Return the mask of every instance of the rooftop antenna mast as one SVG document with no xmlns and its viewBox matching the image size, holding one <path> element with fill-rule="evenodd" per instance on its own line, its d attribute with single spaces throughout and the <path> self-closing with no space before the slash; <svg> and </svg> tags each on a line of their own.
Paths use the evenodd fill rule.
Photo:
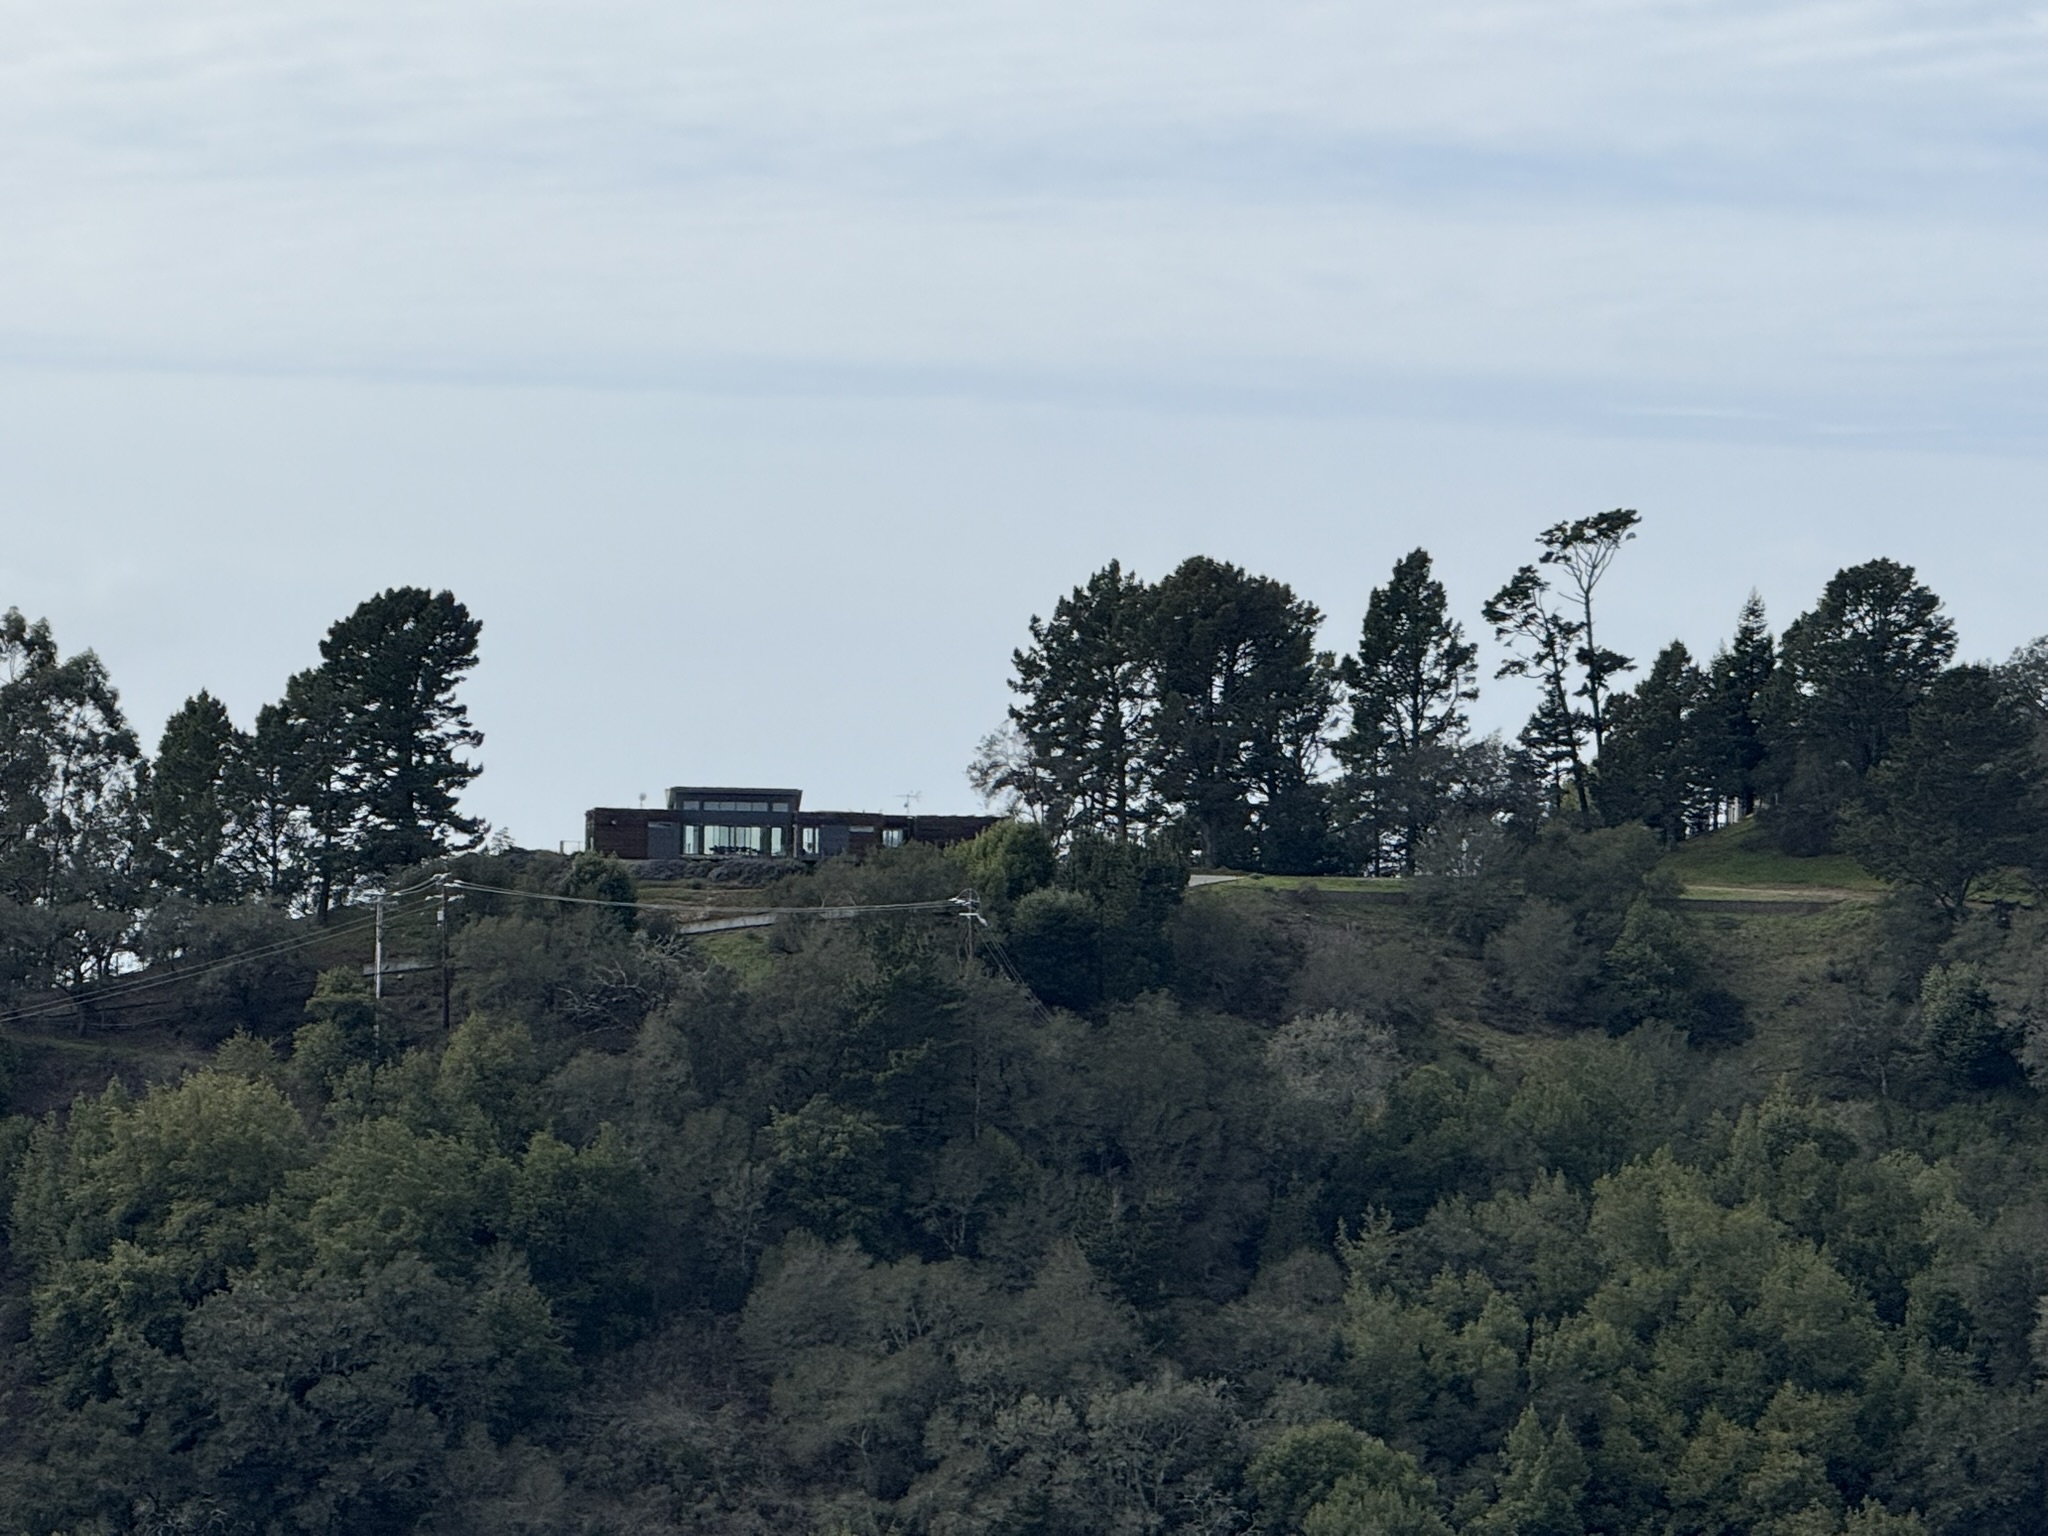
<svg viewBox="0 0 2048 1536">
<path fill-rule="evenodd" d="M 912 813 L 911 809 L 913 802 L 921 801 L 922 791 L 911 791 L 902 793 L 902 798 L 905 808 L 904 814 L 908 818 Z"/>
</svg>

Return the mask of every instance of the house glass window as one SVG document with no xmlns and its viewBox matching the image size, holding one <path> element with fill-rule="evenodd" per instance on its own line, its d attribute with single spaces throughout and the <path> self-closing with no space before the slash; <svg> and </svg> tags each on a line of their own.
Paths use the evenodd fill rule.
<svg viewBox="0 0 2048 1536">
<path fill-rule="evenodd" d="M 711 825 L 702 829 L 706 853 L 715 856 L 747 856 L 758 855 L 763 851 L 766 829 L 760 827 Z"/>
<path fill-rule="evenodd" d="M 882 841 L 885 847 L 901 847 L 904 840 L 904 831 L 900 828 L 886 828 L 883 833 Z"/>
</svg>

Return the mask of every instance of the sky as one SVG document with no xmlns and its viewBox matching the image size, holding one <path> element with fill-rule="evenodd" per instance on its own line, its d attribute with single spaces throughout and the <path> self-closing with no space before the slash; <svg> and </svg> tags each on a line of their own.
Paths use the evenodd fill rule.
<svg viewBox="0 0 2048 1536">
<path fill-rule="evenodd" d="M 1674 636 L 1709 654 L 1753 587 L 1782 626 L 1839 567 L 1882 554 L 1911 563 L 1951 606 L 1967 657 L 1997 657 L 2047 629 L 2048 485 L 2048 8 L 1967 0 L 1439 0 L 1433 4 L 1074 0 L 658 5 L 646 0 L 293 0 L 0 4 L 0 596 L 102 656 L 146 742 L 185 696 L 208 687 L 247 724 L 357 601 L 392 584 L 449 587 L 483 620 L 482 661 L 463 690 L 486 741 L 469 806 L 529 846 L 575 845 L 584 812 L 690 781 L 794 785 L 816 806 L 971 810 L 963 765 L 1006 708 L 1008 661 L 1030 618 L 1113 557 L 1151 577 L 1200 552 L 1285 580 L 1324 611 L 1329 648 L 1352 646 L 1368 595 L 1407 549 L 1428 547 L 1467 626 L 1550 522 L 1626 505 L 1645 521 L 1604 587 L 1603 637 L 1645 659 Z M 1478 723 L 1513 730 L 1533 701 L 1511 681 L 1488 686 Z"/>
</svg>

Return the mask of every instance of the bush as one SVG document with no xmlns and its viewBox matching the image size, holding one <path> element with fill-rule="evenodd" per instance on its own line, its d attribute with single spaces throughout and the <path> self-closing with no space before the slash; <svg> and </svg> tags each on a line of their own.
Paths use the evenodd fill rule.
<svg viewBox="0 0 2048 1536">
<path fill-rule="evenodd" d="M 2020 1043 L 2020 1030 L 2002 1018 L 1977 965 L 1959 963 L 1930 969 L 1922 983 L 1919 1010 L 1925 1044 L 1954 1079 L 1969 1087 L 1989 1087 L 2012 1081 L 2020 1074 L 2016 1051 Z"/>
</svg>

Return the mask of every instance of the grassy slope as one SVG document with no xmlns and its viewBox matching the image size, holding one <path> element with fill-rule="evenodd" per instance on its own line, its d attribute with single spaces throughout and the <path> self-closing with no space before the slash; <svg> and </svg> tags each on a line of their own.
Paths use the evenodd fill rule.
<svg viewBox="0 0 2048 1536">
<path fill-rule="evenodd" d="M 1760 1097 L 1780 1077 L 1802 1080 L 1839 1066 L 1860 1018 L 1847 971 L 1865 945 L 1876 914 L 1870 902 L 1858 900 L 1816 910 L 1741 912 L 1700 911 L 1694 923 L 1716 976 L 1746 1004 L 1752 1035 L 1740 1045 L 1713 1051 L 1680 1051 L 1689 1090 L 1718 1105 Z M 1308 940 L 1319 927 L 1359 944 L 1378 962 L 1383 976 L 1409 986 L 1431 1024 L 1403 1044 L 1412 1060 L 1459 1056 L 1514 1077 L 1558 1040 L 1583 1030 L 1527 1016 L 1498 992 L 1479 957 L 1433 931 L 1423 914 L 1400 904 L 1317 899 L 1315 889 L 1332 890 L 1328 881 L 1287 883 L 1247 880 L 1191 892 L 1190 901 L 1225 902 L 1245 912 L 1273 919 Z"/>
<path fill-rule="evenodd" d="M 1768 892 L 1805 893 L 1819 891 L 1870 896 L 1881 893 L 1885 886 L 1846 854 L 1834 854 L 1798 859 L 1773 848 L 1761 835 L 1757 822 L 1749 821 L 1682 844 L 1667 857 L 1664 866 L 1696 896 L 1731 890 L 1745 894 Z"/>
<path fill-rule="evenodd" d="M 1816 897 L 1873 898 L 1887 887 L 1844 853 L 1802 859 L 1782 853 L 1764 840 L 1754 820 L 1686 842 L 1665 858 L 1664 867 L 1680 881 L 1690 897 L 1705 899 L 1732 897 L 1755 900 L 1808 900 Z M 1405 884 L 1399 879 L 1340 876 L 1290 876 L 1241 874 L 1232 882 L 1273 891 L 1320 890 L 1334 892 L 1400 892 Z"/>
</svg>

